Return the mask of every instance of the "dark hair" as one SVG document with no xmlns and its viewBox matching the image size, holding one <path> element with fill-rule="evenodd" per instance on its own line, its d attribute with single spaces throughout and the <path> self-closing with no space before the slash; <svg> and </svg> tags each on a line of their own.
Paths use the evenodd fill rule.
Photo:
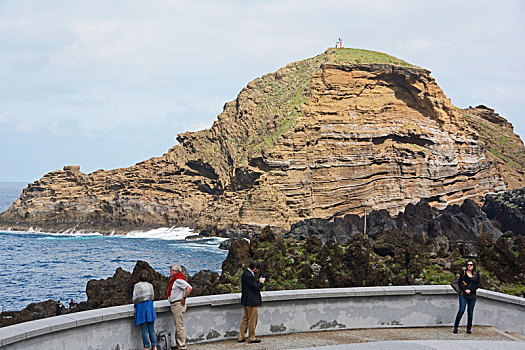
<svg viewBox="0 0 525 350">
<path fill-rule="evenodd" d="M 146 270 L 141 270 L 138 275 L 139 281 L 143 282 L 147 282 L 148 280 L 148 274 Z"/>
<path fill-rule="evenodd" d="M 261 267 L 261 263 L 259 261 L 255 260 L 253 261 L 249 264 L 249 267 L 252 271 L 255 268 L 260 269 Z"/>
<path fill-rule="evenodd" d="M 468 271 L 468 263 L 472 263 L 473 265 L 473 270 L 472 270 L 475 274 L 476 272 L 476 262 L 472 259 L 468 259 L 466 263 L 466 267 Z"/>
</svg>

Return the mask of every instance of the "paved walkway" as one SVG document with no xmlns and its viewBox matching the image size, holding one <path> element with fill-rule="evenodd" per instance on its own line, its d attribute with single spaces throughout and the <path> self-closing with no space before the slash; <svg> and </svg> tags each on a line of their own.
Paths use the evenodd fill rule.
<svg viewBox="0 0 525 350">
<path fill-rule="evenodd" d="M 337 345 L 322 347 L 294 349 L 297 350 L 310 350 L 314 349 L 319 350 L 451 350 L 455 349 L 468 350 L 521 350 L 525 349 L 525 342 L 507 341 L 473 340 L 429 340 L 427 341 L 395 341 L 373 342 L 354 344 Z"/>
<path fill-rule="evenodd" d="M 299 333 L 258 337 L 262 342 L 258 344 L 239 343 L 235 340 L 229 340 L 198 344 L 187 346 L 191 350 L 233 350 L 237 349 L 252 350 L 271 350 L 290 349 L 303 350 L 312 348 L 326 350 L 360 349 L 367 350 L 449 350 L 453 349 L 472 350 L 494 350 L 498 349 L 513 350 L 525 350 L 525 337 L 517 334 L 507 334 L 493 327 L 479 327 L 472 328 L 472 334 L 466 334 L 464 326 L 457 335 L 452 333 L 452 327 L 400 328 L 365 329 Z"/>
</svg>

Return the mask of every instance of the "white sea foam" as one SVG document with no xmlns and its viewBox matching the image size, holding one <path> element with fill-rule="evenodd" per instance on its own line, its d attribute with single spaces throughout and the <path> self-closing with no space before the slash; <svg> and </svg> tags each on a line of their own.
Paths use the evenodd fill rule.
<svg viewBox="0 0 525 350">
<path fill-rule="evenodd" d="M 108 236 L 116 238 L 152 239 L 167 240 L 184 240 L 188 237 L 198 235 L 198 232 L 188 227 L 164 227 L 145 231 L 138 230 L 129 232 L 125 234 L 116 234 L 114 231 Z M 16 231 L 9 228 L 5 232 L 17 234 L 36 234 L 57 237 L 70 237 L 75 238 L 82 237 L 105 236 L 98 232 L 89 232 L 82 230 L 77 230 L 76 226 L 66 230 L 58 232 L 46 232 L 37 227 L 31 227 L 26 231 Z M 228 238 L 214 237 L 204 237 L 195 240 L 195 246 L 199 246 L 206 245 L 215 246 L 219 243 L 227 239 Z"/>
<path fill-rule="evenodd" d="M 189 236 L 198 235 L 193 229 L 186 227 L 170 227 L 172 228 L 163 227 L 146 231 L 142 231 L 138 230 L 127 233 L 124 237 L 129 238 L 139 238 L 152 239 L 175 240 L 183 240 Z"/>
<path fill-rule="evenodd" d="M 64 231 L 56 232 L 46 232 L 37 227 L 31 227 L 26 231 L 22 231 L 12 230 L 12 228 L 8 228 L 5 232 L 17 234 L 35 234 L 51 236 L 72 237 L 78 237 L 99 236 L 104 236 L 98 232 L 87 232 L 83 230 L 76 230 L 76 227 L 71 228 Z"/>
</svg>

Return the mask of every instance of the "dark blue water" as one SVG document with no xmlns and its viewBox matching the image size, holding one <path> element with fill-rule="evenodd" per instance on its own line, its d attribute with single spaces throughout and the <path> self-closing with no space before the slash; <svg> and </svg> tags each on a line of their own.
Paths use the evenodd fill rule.
<svg viewBox="0 0 525 350">
<path fill-rule="evenodd" d="M 0 232 L 0 305 L 5 310 L 19 310 L 33 302 L 55 299 L 81 301 L 86 300 L 85 288 L 88 280 L 112 277 L 118 267 L 131 272 L 137 260 L 147 261 L 156 271 L 168 276 L 170 264 L 177 262 L 185 266 L 189 273 L 193 274 L 202 269 L 220 271 L 222 263 L 228 252 L 217 248 L 221 240 L 215 239 L 187 241 L 182 238 L 192 233 L 190 229 L 182 229 L 160 229 L 147 232 L 134 232 L 124 236 L 104 236 L 97 234 L 51 234 L 32 232 Z M 25 184 L 15 186 L 11 183 L 0 183 L 0 209 L 5 210 L 17 198 Z"/>
</svg>

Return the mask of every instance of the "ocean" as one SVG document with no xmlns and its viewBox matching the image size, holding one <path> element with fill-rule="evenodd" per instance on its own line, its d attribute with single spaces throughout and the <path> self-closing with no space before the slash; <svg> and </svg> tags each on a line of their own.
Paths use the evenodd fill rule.
<svg viewBox="0 0 525 350">
<path fill-rule="evenodd" d="M 77 302 L 86 300 L 85 288 L 89 279 L 105 279 L 112 276 L 119 266 L 131 273 L 137 260 L 145 260 L 157 271 L 168 276 L 170 264 L 177 262 L 183 265 L 191 275 L 203 269 L 221 272 L 222 261 L 226 258 L 227 251 L 218 248 L 222 239 L 214 238 L 186 241 L 185 237 L 198 233 L 188 228 L 160 228 L 149 231 L 136 231 L 123 235 L 104 236 L 98 233 L 44 233 L 33 230 L 24 232 L 0 231 L 0 250 L 2 254 L 0 261 L 0 307 L 4 310 L 21 310 L 30 303 L 59 298 L 66 306 L 71 298 Z M 6 210 L 19 196 L 26 183 L 0 183 L 0 212 Z"/>
</svg>

